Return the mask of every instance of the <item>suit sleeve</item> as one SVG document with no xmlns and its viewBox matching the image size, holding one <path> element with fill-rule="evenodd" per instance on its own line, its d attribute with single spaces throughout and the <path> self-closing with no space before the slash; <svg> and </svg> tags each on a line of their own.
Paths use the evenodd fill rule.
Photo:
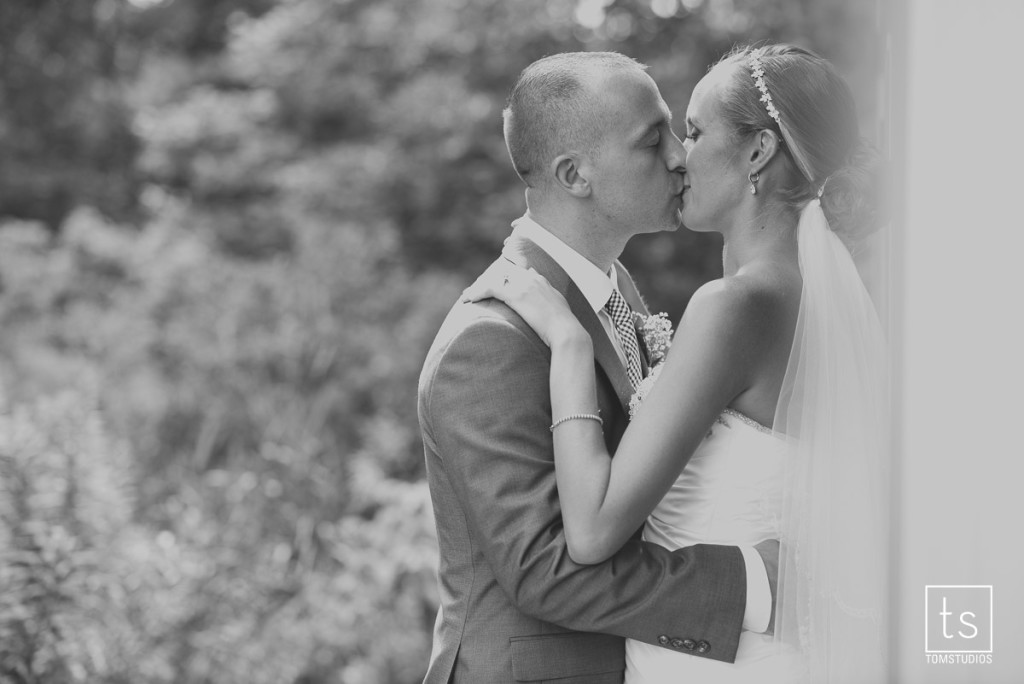
<svg viewBox="0 0 1024 684">
<path fill-rule="evenodd" d="M 484 318 L 471 323 L 450 342 L 435 370 L 426 398 L 428 428 L 468 520 L 473 544 L 479 547 L 509 599 L 523 612 L 573 630 L 610 633 L 664 647 L 666 637 L 703 641 L 710 645 L 706 653 L 686 652 L 728 662 L 734 661 L 745 608 L 746 586 L 743 556 L 736 547 L 699 545 L 672 552 L 653 544 L 631 539 L 616 555 L 599 565 L 579 566 L 568 557 L 555 482 L 549 391 L 549 351 L 533 333 L 501 318 Z"/>
</svg>

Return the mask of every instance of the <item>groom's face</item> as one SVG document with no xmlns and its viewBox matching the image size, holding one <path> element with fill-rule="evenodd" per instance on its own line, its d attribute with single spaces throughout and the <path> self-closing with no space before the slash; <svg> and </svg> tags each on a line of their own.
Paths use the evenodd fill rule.
<svg viewBox="0 0 1024 684">
<path fill-rule="evenodd" d="M 604 78 L 599 96 L 603 109 L 601 118 L 603 131 L 590 164 L 589 178 L 593 191 L 595 218 L 607 229 L 626 236 L 642 233 L 676 229 L 680 226 L 681 198 L 685 153 L 682 145 L 671 126 L 671 113 L 653 80 L 641 71 L 626 70 L 613 73 Z"/>
</svg>

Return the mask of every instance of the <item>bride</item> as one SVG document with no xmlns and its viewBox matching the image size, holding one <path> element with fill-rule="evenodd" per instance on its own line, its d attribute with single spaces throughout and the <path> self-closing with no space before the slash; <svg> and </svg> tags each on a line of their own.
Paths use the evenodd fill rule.
<svg viewBox="0 0 1024 684">
<path fill-rule="evenodd" d="M 754 544 L 769 538 L 782 541 L 774 635 L 742 632 L 735 665 L 628 640 L 626 682 L 879 682 L 885 679 L 886 526 L 885 353 L 880 324 L 847 247 L 871 220 L 852 92 L 826 60 L 796 46 L 776 45 L 736 50 L 714 66 L 695 88 L 686 114 L 686 167 L 682 217 L 688 229 L 722 233 L 724 277 L 701 287 L 688 305 L 665 361 L 639 386 L 635 414 L 612 460 L 604 443 L 596 402 L 592 340 L 545 278 L 510 265 L 506 273 L 484 277 L 465 292 L 468 299 L 499 298 L 516 310 L 552 348 L 550 384 L 557 482 L 568 548 L 575 563 L 590 564 L 609 558 L 642 523 L 645 538 L 672 549 L 699 543 Z"/>
</svg>

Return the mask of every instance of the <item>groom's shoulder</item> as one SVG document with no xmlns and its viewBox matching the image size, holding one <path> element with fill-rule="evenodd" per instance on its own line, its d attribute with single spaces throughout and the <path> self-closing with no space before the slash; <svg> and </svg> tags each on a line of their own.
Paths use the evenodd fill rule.
<svg viewBox="0 0 1024 684">
<path fill-rule="evenodd" d="M 428 352 L 419 378 L 418 391 L 422 410 L 430 403 L 429 398 L 442 387 L 450 389 L 461 387 L 465 390 L 498 377 L 527 372 L 531 369 L 540 376 L 547 377 L 547 361 L 550 357 L 550 351 L 531 328 L 504 303 L 493 299 L 476 302 L 457 302 L 449 312 Z"/>
<path fill-rule="evenodd" d="M 531 328 L 509 307 L 499 300 L 489 299 L 473 302 L 464 302 L 460 299 L 455 301 L 444 320 L 434 340 L 428 358 L 444 352 L 453 342 L 471 340 L 480 336 L 518 337 L 522 334 L 539 340 Z M 486 276 L 495 269 L 506 267 L 508 262 L 501 257 L 486 268 L 480 277 Z"/>
<path fill-rule="evenodd" d="M 474 302 L 456 302 L 447 315 L 438 332 L 428 355 L 428 363 L 431 358 L 441 359 L 453 345 L 495 351 L 496 346 L 523 344 L 544 347 L 543 343 L 533 330 L 510 307 L 495 298 Z"/>
<path fill-rule="evenodd" d="M 472 302 L 456 301 L 448 312 L 426 356 L 420 379 L 420 390 L 429 389 L 439 369 L 449 366 L 457 366 L 462 369 L 493 368 L 517 363 L 528 357 L 549 358 L 551 352 L 530 326 L 512 309 L 496 298 Z M 484 273 L 507 265 L 507 261 L 499 257 Z"/>
</svg>

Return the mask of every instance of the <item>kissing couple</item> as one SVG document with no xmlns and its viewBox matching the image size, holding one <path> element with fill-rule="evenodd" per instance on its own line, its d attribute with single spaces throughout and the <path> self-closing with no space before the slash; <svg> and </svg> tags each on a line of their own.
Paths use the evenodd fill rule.
<svg viewBox="0 0 1024 684">
<path fill-rule="evenodd" d="M 440 551 L 440 604 L 425 684 L 494 684 L 520 682 L 667 684 L 671 683 L 880 682 L 886 678 L 886 544 L 885 342 L 877 315 L 847 245 L 873 224 L 865 149 L 858 135 L 853 94 L 829 62 L 797 46 L 773 45 L 736 49 L 709 70 L 692 93 L 680 142 L 668 107 L 643 65 L 616 52 L 549 55 L 524 69 L 504 110 L 504 137 L 515 169 L 526 186 L 527 214 L 515 221 L 502 253 L 451 309 L 428 354 L 419 383 L 418 408 Z M 723 275 L 693 295 L 673 337 L 663 316 L 650 316 L 619 256 L 635 235 L 679 228 L 724 235 Z"/>
</svg>

